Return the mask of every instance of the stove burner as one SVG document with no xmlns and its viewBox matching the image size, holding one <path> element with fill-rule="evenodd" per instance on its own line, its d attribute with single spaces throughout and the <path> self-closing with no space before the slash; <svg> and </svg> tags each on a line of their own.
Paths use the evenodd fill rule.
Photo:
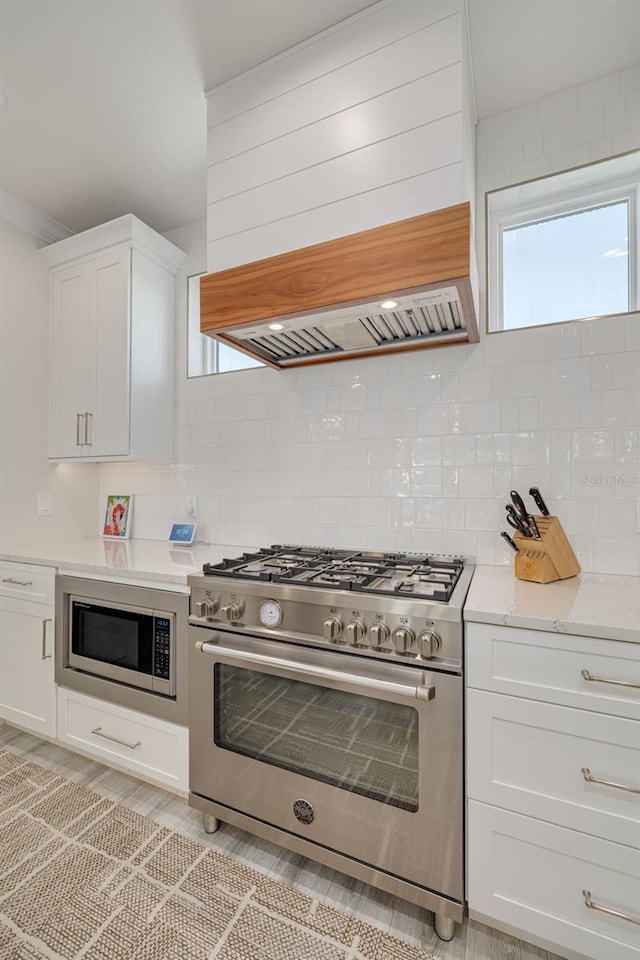
<svg viewBox="0 0 640 960">
<path fill-rule="evenodd" d="M 350 588 L 352 584 L 364 583 L 364 579 L 362 575 L 357 575 L 356 573 L 336 571 L 319 572 L 313 576 L 309 582 L 314 584 L 321 585 L 329 584 L 338 585 L 342 587 Z"/>
</svg>

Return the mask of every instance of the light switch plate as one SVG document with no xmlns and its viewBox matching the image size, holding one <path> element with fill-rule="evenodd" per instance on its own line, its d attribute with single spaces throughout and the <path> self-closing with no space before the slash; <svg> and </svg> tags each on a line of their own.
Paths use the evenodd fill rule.
<svg viewBox="0 0 640 960">
<path fill-rule="evenodd" d="M 52 505 L 52 495 L 49 493 L 41 493 L 37 495 L 37 516 L 51 516 L 53 512 Z"/>
</svg>

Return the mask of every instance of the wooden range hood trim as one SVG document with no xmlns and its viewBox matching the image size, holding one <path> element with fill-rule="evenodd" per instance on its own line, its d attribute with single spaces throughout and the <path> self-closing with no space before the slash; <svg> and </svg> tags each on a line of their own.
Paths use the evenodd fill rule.
<svg viewBox="0 0 640 960">
<path fill-rule="evenodd" d="M 205 333 L 339 306 L 383 298 L 392 291 L 419 289 L 431 284 L 450 281 L 469 275 L 471 231 L 469 202 L 436 211 L 207 275 L 201 279 L 201 330 Z"/>
</svg>

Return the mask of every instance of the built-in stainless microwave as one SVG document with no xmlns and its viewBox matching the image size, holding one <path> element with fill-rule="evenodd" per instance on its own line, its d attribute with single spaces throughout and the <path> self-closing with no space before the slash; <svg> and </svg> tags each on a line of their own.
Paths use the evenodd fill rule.
<svg viewBox="0 0 640 960">
<path fill-rule="evenodd" d="M 167 716 L 167 710 L 152 709 L 162 701 L 172 702 L 178 698 L 180 672 L 179 639 L 187 622 L 188 598 L 185 594 L 126 584 L 63 576 L 56 578 L 56 677 L 59 682 L 134 708 Z"/>
<path fill-rule="evenodd" d="M 68 661 L 70 667 L 168 696 L 175 696 L 175 615 L 169 611 L 144 608 L 123 603 L 105 602 L 71 594 L 68 599 L 69 607 L 69 650 Z"/>
</svg>

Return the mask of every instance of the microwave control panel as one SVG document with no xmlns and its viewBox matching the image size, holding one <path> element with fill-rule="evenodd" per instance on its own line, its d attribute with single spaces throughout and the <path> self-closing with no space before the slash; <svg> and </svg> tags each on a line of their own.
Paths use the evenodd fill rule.
<svg viewBox="0 0 640 960">
<path fill-rule="evenodd" d="M 167 617 L 154 617 L 154 637 L 153 660 L 153 675 L 159 678 L 168 680 L 170 676 L 170 660 L 171 638 L 170 619 Z"/>
</svg>

